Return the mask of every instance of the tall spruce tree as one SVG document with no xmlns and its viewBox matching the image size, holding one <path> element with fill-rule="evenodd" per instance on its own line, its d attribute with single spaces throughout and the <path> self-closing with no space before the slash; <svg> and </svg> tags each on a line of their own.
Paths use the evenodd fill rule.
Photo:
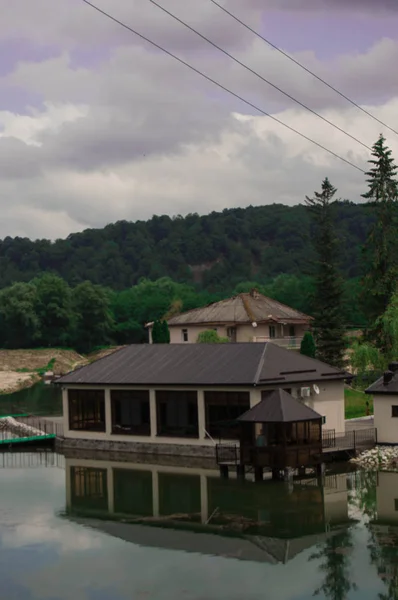
<svg viewBox="0 0 398 600">
<path fill-rule="evenodd" d="M 313 327 L 317 350 L 316 355 L 320 360 L 340 368 L 344 366 L 344 354 L 346 346 L 343 317 L 343 283 L 338 266 L 339 259 L 338 252 L 338 242 L 334 226 L 333 199 L 337 191 L 327 178 L 322 182 L 322 192 L 314 192 L 314 198 L 306 197 L 306 204 L 313 220 L 314 226 L 313 244 L 317 255 L 315 266 L 315 291 L 313 301 L 313 312 L 314 320 Z"/>
<path fill-rule="evenodd" d="M 397 228 L 398 194 L 397 167 L 394 162 L 391 151 L 386 145 L 384 136 L 380 135 L 372 150 L 372 159 L 368 162 L 372 165 L 367 174 L 368 192 L 362 195 L 373 207 L 375 220 L 364 247 L 364 270 L 365 274 L 362 281 L 363 287 L 362 298 L 364 311 L 368 320 L 371 338 L 378 346 L 383 347 L 383 342 L 377 322 L 386 310 L 396 289 L 398 270 L 398 243 Z"/>
</svg>

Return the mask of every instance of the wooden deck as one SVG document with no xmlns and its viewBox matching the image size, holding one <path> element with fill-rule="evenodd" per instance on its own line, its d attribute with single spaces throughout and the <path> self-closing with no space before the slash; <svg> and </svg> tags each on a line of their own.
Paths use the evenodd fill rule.
<svg viewBox="0 0 398 600">
<path fill-rule="evenodd" d="M 368 428 L 360 427 L 357 429 L 354 428 L 343 433 L 336 433 L 333 431 L 327 431 L 323 432 L 322 441 L 322 457 L 326 460 L 330 460 L 334 454 L 342 459 L 350 457 L 357 453 L 373 447 L 377 444 L 377 433 L 375 428 Z M 232 443 L 221 443 L 216 445 L 216 460 L 218 465 L 227 465 L 236 466 L 241 464 L 240 448 L 238 443 L 230 442 Z"/>
</svg>

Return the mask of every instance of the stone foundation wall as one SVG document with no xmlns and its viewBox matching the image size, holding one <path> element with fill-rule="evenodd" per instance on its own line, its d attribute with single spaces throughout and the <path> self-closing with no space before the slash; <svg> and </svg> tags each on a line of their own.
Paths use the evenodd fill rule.
<svg viewBox="0 0 398 600">
<path fill-rule="evenodd" d="M 132 457 L 140 457 L 139 462 L 162 464 L 168 464 L 168 459 L 172 459 L 169 464 L 176 464 L 175 460 L 178 459 L 179 464 L 183 462 L 190 466 L 198 459 L 200 463 L 202 458 L 211 465 L 209 468 L 216 466 L 215 453 L 215 447 L 203 446 L 193 446 L 177 444 L 119 442 L 121 441 L 98 440 L 58 438 L 56 444 L 57 450 L 68 457 L 72 454 L 80 457 L 84 454 L 89 454 L 98 456 L 98 453 L 103 453 L 108 456 L 112 455 L 117 460 L 122 460 L 121 455 L 129 456 L 128 460 L 132 460 Z"/>
</svg>

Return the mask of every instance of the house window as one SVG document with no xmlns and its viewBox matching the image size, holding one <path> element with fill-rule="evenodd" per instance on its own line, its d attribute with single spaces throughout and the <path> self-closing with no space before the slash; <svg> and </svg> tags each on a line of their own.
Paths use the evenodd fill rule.
<svg viewBox="0 0 398 600">
<path fill-rule="evenodd" d="M 107 470 L 88 467 L 72 467 L 70 468 L 71 488 L 71 502 L 72 508 L 79 509 L 107 511 L 108 506 Z"/>
<path fill-rule="evenodd" d="M 395 511 L 398 512 L 398 499 L 395 499 L 394 502 L 395 507 Z"/>
<path fill-rule="evenodd" d="M 149 390 L 111 390 L 112 433 L 122 435 L 136 435 L 149 436 L 151 432 L 150 423 L 150 415 Z"/>
<path fill-rule="evenodd" d="M 184 342 L 188 342 L 188 329 L 182 329 L 182 333 L 181 331 L 182 337 L 182 341 Z"/>
<path fill-rule="evenodd" d="M 228 439 L 238 439 L 240 428 L 233 423 L 236 419 L 250 409 L 250 392 L 227 392 L 211 391 L 204 394 L 205 404 L 206 430 L 212 437 Z"/>
<path fill-rule="evenodd" d="M 236 342 L 236 327 L 228 327 L 227 330 L 227 336 L 230 342 Z"/>
<path fill-rule="evenodd" d="M 276 337 L 276 327 L 272 325 L 270 326 L 269 327 L 269 336 L 272 340 L 273 339 Z"/>
<path fill-rule="evenodd" d="M 290 325 L 289 328 L 289 337 L 295 337 L 296 334 L 295 327 L 294 325 Z"/>
<path fill-rule="evenodd" d="M 390 408 L 392 408 L 392 415 L 390 416 L 394 417 L 398 417 L 398 405 L 394 405 Z"/>
<path fill-rule="evenodd" d="M 69 421 L 69 430 L 75 430 L 105 432 L 105 403 L 104 390 L 90 390 L 81 389 L 77 390 L 68 390 Z"/>
<path fill-rule="evenodd" d="M 156 391 L 157 425 L 157 434 L 160 436 L 177 437 L 198 438 L 198 416 L 197 395 L 197 391 L 177 391 L 171 390 L 169 391 Z"/>
</svg>

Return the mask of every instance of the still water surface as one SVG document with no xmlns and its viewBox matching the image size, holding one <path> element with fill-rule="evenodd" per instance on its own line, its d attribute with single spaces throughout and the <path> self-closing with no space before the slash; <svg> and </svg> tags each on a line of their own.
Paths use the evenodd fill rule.
<svg viewBox="0 0 398 600">
<path fill-rule="evenodd" d="M 316 480 L 306 479 L 292 484 L 265 482 L 260 484 L 221 480 L 216 472 L 165 466 L 67 458 L 51 453 L 0 454 L 0 597 L 9 600 L 137 600 L 144 599 L 167 600 L 306 600 L 312 598 L 339 600 L 385 600 L 398 598 L 398 474 L 388 473 L 370 474 L 356 473 L 328 475 L 321 487 Z"/>
</svg>

